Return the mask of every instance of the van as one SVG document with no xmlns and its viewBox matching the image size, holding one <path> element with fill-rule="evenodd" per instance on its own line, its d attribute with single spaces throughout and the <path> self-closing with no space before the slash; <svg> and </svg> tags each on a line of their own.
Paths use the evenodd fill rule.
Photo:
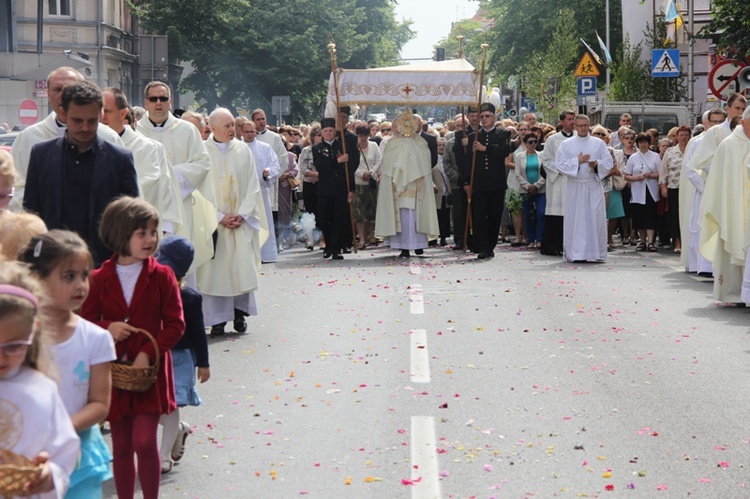
<svg viewBox="0 0 750 499">
<path fill-rule="evenodd" d="M 632 126 L 636 132 L 642 132 L 654 128 L 659 130 L 660 135 L 666 136 L 670 129 L 684 125 L 691 126 L 691 114 L 686 103 L 647 102 L 632 102 L 600 101 L 594 104 L 594 109 L 589 114 L 592 125 L 599 124 L 614 132 L 618 129 L 620 116 L 624 113 L 628 113 L 633 117 Z"/>
</svg>

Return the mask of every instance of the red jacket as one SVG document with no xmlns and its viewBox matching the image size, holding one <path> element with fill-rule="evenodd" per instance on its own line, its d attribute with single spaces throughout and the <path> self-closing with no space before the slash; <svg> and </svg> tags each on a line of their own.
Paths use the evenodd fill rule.
<svg viewBox="0 0 750 499">
<path fill-rule="evenodd" d="M 113 388 L 111 405 L 107 419 L 117 421 L 122 417 L 137 414 L 168 414 L 176 408 L 171 350 L 184 333 L 185 328 L 181 298 L 177 281 L 171 269 L 158 263 L 152 256 L 144 261 L 144 265 L 135 287 L 130 307 L 127 306 L 116 270 L 117 254 L 90 274 L 90 292 L 81 309 L 81 316 L 105 329 L 113 322 L 126 320 L 130 325 L 144 329 L 153 335 L 158 345 L 161 358 L 160 368 L 156 382 L 148 391 L 141 393 Z M 142 350 L 155 362 L 155 352 L 152 344 L 144 334 L 133 334 L 127 339 L 116 343 L 117 359 L 133 360 Z"/>
</svg>

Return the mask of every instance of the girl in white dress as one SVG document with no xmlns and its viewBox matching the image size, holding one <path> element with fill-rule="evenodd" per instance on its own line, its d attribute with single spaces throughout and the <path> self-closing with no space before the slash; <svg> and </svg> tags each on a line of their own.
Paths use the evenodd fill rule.
<svg viewBox="0 0 750 499">
<path fill-rule="evenodd" d="M 89 291 L 88 275 L 92 269 L 93 261 L 86 244 L 76 233 L 62 230 L 53 230 L 34 238 L 21 258 L 29 264 L 32 271 L 45 285 L 49 299 L 44 306 L 46 328 L 50 335 L 52 352 L 59 375 L 59 390 L 74 427 L 81 440 L 81 456 L 72 475 L 66 499 L 102 497 L 102 482 L 113 478 L 110 463 L 112 456 L 101 434 L 99 425 L 106 417 L 110 406 L 111 392 L 110 362 L 116 359 L 114 342 L 109 332 L 78 316 L 75 312 L 83 303 Z"/>
<path fill-rule="evenodd" d="M 0 263 L 0 449 L 8 450 L 30 460 L 34 465 L 43 464 L 43 470 L 38 479 L 25 485 L 24 495 L 45 498 L 62 498 L 68 487 L 69 479 L 79 455 L 80 443 L 54 382 L 45 375 L 51 367 L 44 354 L 39 307 L 39 298 L 43 293 L 41 287 L 26 268 L 15 262 L 4 261 Z"/>
</svg>

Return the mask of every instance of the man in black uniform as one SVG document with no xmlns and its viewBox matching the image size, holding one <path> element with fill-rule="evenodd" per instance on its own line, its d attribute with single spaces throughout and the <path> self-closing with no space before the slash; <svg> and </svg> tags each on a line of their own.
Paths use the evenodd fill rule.
<svg viewBox="0 0 750 499">
<path fill-rule="evenodd" d="M 356 171 L 360 162 L 360 157 L 358 145 L 358 139 L 356 134 L 347 129 L 350 120 L 351 106 L 341 106 L 339 109 L 339 118 L 341 122 L 340 129 L 344 130 L 346 150 L 349 158 L 348 165 L 350 173 Z M 351 213 L 348 207 L 345 213 L 344 231 L 342 234 L 342 252 L 345 254 L 351 253 L 353 246 L 353 239 Z M 338 132 L 336 138 L 340 138 Z M 350 189 L 354 190 L 353 184 Z"/>
<path fill-rule="evenodd" d="M 336 122 L 334 118 L 325 118 L 321 122 L 323 140 L 312 148 L 313 163 L 319 174 L 317 191 L 319 224 L 322 229 L 326 243 L 324 258 L 343 259 L 342 248 L 351 243 L 343 240 L 347 221 L 348 204 L 353 201 L 355 188 L 354 173 L 355 169 L 349 164 L 349 190 L 347 190 L 347 183 L 345 166 L 351 155 L 359 155 L 355 144 L 352 148 L 347 143 L 347 154 L 343 154 L 341 139 L 337 137 Z"/>
<path fill-rule="evenodd" d="M 463 251 L 464 247 L 464 242 L 463 240 L 465 229 L 467 207 L 468 201 L 464 185 L 468 185 L 469 181 L 467 176 L 464 181 L 461 164 L 459 162 L 458 171 L 457 184 L 459 188 L 454 193 L 453 205 L 454 239 L 454 245 L 453 250 L 458 251 Z M 455 161 L 458 161 L 458 150 L 461 149 L 465 155 L 470 154 L 468 137 L 474 133 L 478 124 L 478 108 L 472 105 L 468 107 L 467 115 L 460 118 L 461 122 L 456 122 L 457 127 L 454 134 L 453 155 Z M 466 246 L 471 250 L 473 247 L 473 238 L 469 232 Z"/>
<path fill-rule="evenodd" d="M 467 136 L 469 145 L 465 148 L 459 145 L 458 138 L 455 149 L 457 162 L 461 171 L 461 176 L 467 196 L 471 198 L 473 220 L 474 246 L 478 253 L 478 258 L 483 260 L 494 257 L 494 248 L 498 239 L 505 194 L 507 188 L 505 159 L 511 152 L 509 132 L 494 128 L 496 119 L 494 106 L 490 103 L 482 103 L 479 110 L 480 128 Z M 471 186 L 472 155 L 476 154 L 473 182 Z"/>
</svg>

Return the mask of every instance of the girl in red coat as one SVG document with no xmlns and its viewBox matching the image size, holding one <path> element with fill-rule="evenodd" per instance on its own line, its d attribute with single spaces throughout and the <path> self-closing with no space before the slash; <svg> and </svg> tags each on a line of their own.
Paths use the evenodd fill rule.
<svg viewBox="0 0 750 499">
<path fill-rule="evenodd" d="M 102 217 L 99 230 L 100 239 L 115 254 L 90 276 L 90 293 L 81 310 L 81 316 L 108 330 L 114 338 L 118 360 L 132 361 L 134 367 L 146 367 L 155 363 L 157 354 L 152 344 L 145 335 L 138 333 L 136 328 L 145 329 L 153 335 L 158 345 L 160 364 L 157 380 L 150 389 L 142 393 L 113 388 L 111 405 L 107 418 L 110 423 L 113 447 L 113 469 L 118 499 L 134 498 L 136 471 L 133 455 L 137 455 L 138 472 L 144 499 L 158 498 L 160 479 L 160 456 L 157 443 L 157 426 L 161 414 L 168 414 L 176 408 L 170 351 L 183 334 L 185 327 L 178 284 L 171 269 L 158 263 L 152 256 L 157 249 L 159 214 L 154 207 L 141 199 L 122 197 L 109 204 Z"/>
</svg>

